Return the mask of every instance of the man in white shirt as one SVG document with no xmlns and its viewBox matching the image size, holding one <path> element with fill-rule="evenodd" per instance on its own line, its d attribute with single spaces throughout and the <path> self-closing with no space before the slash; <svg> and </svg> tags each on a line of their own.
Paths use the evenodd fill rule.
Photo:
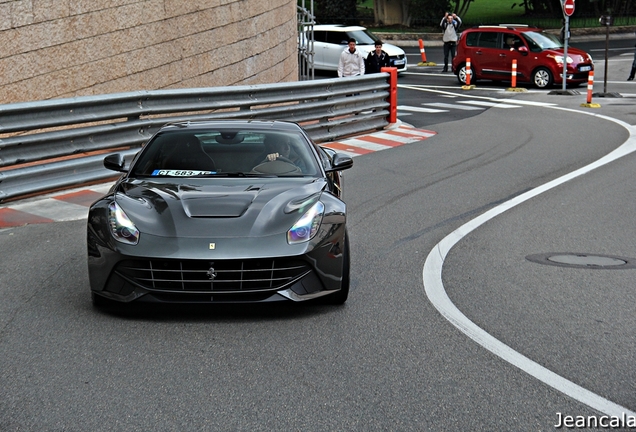
<svg viewBox="0 0 636 432">
<path fill-rule="evenodd" d="M 356 47 L 356 39 L 350 38 L 348 42 L 348 47 L 341 53 L 338 66 L 338 76 L 341 77 L 364 75 L 365 71 L 365 60 L 363 55 Z"/>
<path fill-rule="evenodd" d="M 449 54 L 451 61 L 455 55 L 456 45 L 458 38 L 457 30 L 461 26 L 462 22 L 460 18 L 454 13 L 445 12 L 446 13 L 440 24 L 443 30 L 444 54 L 444 65 L 443 72 L 448 72 Z"/>
</svg>

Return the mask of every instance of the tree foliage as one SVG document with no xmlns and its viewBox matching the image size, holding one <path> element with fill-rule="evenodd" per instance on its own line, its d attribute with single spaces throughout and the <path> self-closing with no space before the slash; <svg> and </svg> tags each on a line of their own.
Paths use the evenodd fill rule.
<svg viewBox="0 0 636 432">
<path fill-rule="evenodd" d="M 356 0 L 314 0 L 314 12 L 317 22 L 326 24 L 335 23 L 340 23 L 344 24 L 357 25 L 357 15 Z"/>
<path fill-rule="evenodd" d="M 591 16 L 609 14 L 617 16 L 627 16 L 636 13 L 636 3 L 632 0 L 576 0 L 576 11 L 577 15 Z M 562 14 L 562 5 L 560 0 L 519 0 L 512 3 L 512 7 L 523 7 L 527 16 L 536 16 L 557 17 Z"/>
<path fill-rule="evenodd" d="M 449 0 L 374 0 L 374 8 L 376 24 L 392 25 L 397 24 L 409 27 L 413 20 L 422 21 L 430 21 L 432 22 L 439 21 L 446 11 L 451 10 L 451 6 Z"/>
</svg>

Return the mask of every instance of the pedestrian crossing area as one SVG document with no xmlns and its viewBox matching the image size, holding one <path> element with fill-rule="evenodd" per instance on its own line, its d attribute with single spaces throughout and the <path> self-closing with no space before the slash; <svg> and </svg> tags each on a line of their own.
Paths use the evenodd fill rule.
<svg viewBox="0 0 636 432">
<path fill-rule="evenodd" d="M 508 102 L 496 100 L 468 99 L 463 99 L 450 102 L 438 102 L 422 103 L 418 106 L 406 105 L 397 105 L 398 116 L 410 115 L 413 113 L 447 113 L 454 110 L 463 111 L 480 111 L 492 108 L 499 109 L 512 109 L 521 108 L 528 105 L 537 106 L 553 106 L 557 104 L 549 103 L 542 103 L 522 101 Z"/>
<path fill-rule="evenodd" d="M 0 230 L 20 226 L 64 221 L 79 220 L 87 217 L 90 205 L 108 191 L 113 183 L 108 183 L 59 192 L 39 197 L 0 204 Z M 320 144 L 353 157 L 393 148 L 410 143 L 420 142 L 434 136 L 437 132 L 407 126 L 401 122 L 387 129 L 338 141 Z"/>
</svg>

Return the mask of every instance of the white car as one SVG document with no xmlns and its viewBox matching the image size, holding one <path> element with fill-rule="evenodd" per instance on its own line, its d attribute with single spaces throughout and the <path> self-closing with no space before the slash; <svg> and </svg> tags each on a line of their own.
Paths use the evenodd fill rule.
<svg viewBox="0 0 636 432">
<path fill-rule="evenodd" d="M 342 52 L 347 46 L 349 38 L 355 38 L 357 48 L 363 53 L 365 58 L 369 53 L 375 49 L 375 42 L 380 39 L 364 27 L 358 26 L 346 26 L 345 25 L 317 25 L 313 26 L 314 36 L 314 69 L 318 70 L 333 71 L 337 71 L 340 56 Z M 391 66 L 396 67 L 399 73 L 407 70 L 407 61 L 405 53 L 402 49 L 394 45 L 383 42 L 383 50 L 390 56 Z M 311 37 L 307 34 L 305 40 Z"/>
</svg>

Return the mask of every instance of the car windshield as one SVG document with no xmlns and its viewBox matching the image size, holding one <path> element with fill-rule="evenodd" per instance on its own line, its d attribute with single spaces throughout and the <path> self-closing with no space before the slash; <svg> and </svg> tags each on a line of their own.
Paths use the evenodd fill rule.
<svg viewBox="0 0 636 432">
<path fill-rule="evenodd" d="M 251 130 L 228 129 L 210 130 L 170 130 L 159 133 L 145 146 L 133 167 L 131 176 L 169 177 L 194 177 L 299 176 L 316 176 L 320 171 L 310 143 L 299 133 L 293 131 Z"/>
<path fill-rule="evenodd" d="M 354 31 L 348 31 L 347 34 L 348 38 L 355 38 L 357 45 L 372 45 L 379 39 L 374 35 L 367 30 L 358 30 Z"/>
<path fill-rule="evenodd" d="M 534 32 L 530 31 L 523 33 L 531 48 L 538 48 L 541 50 L 557 48 L 563 48 L 563 45 L 557 36 L 549 33 L 541 32 Z"/>
</svg>

